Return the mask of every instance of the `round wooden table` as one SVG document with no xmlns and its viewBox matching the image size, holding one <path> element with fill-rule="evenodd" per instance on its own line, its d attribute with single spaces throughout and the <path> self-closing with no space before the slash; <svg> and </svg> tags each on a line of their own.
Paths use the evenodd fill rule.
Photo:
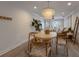
<svg viewBox="0 0 79 59">
<path fill-rule="evenodd" d="M 37 32 L 39 33 L 35 34 L 35 38 L 36 37 L 44 39 L 49 39 L 53 38 L 57 36 L 57 33 L 55 32 L 50 32 L 50 34 L 46 34 L 43 32 Z"/>
<path fill-rule="evenodd" d="M 44 41 L 46 48 L 46 57 L 47 55 L 47 49 L 48 41 L 52 39 L 57 37 L 57 33 L 55 32 L 50 32 L 50 34 L 45 34 L 45 32 L 43 31 L 41 32 L 37 32 L 39 33 L 35 34 L 35 37 L 40 39 Z"/>
</svg>

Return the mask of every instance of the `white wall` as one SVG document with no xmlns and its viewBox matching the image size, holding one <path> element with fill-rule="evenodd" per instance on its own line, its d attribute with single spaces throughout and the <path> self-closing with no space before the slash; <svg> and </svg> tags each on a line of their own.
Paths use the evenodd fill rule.
<svg viewBox="0 0 79 59">
<path fill-rule="evenodd" d="M 28 13 L 26 8 L 21 5 L 21 7 L 19 4 L 19 7 L 17 3 L 16 5 L 14 4 L 15 5 L 10 4 L 10 5 L 6 2 L 7 3 L 3 2 L 0 2 L 0 16 L 5 16 L 10 17 L 8 16 L 12 17 L 12 21 L 8 21 L 4 20 L 5 21 L 0 20 L 0 54 L 2 54 L 9 50 L 13 49 L 14 48 L 19 45 L 28 40 L 27 37 L 28 39 L 28 34 L 31 30 L 31 25 L 30 27 L 32 19 L 29 13 Z"/>
<path fill-rule="evenodd" d="M 69 19 L 68 18 L 64 18 L 64 28 L 69 28 L 70 27 L 69 24 Z"/>
<path fill-rule="evenodd" d="M 74 29 L 74 26 L 77 15 L 79 18 L 79 7 L 75 9 L 70 13 L 69 17 L 68 15 L 70 21 L 70 19 L 72 19 L 71 23 L 72 21 L 72 29 Z M 71 16 L 72 14 L 72 18 Z"/>
</svg>

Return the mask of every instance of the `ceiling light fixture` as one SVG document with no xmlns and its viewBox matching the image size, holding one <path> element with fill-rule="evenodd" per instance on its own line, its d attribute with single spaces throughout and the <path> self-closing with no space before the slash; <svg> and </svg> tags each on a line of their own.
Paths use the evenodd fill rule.
<svg viewBox="0 0 79 59">
<path fill-rule="evenodd" d="M 34 9 L 37 9 L 37 6 L 34 6 Z"/>
<path fill-rule="evenodd" d="M 72 6 L 70 5 L 73 3 L 69 2 L 67 4 L 68 6 Z"/>
<path fill-rule="evenodd" d="M 55 10 L 54 9 L 49 7 L 49 0 L 48 3 L 48 7 L 43 9 L 42 13 L 43 17 L 47 20 L 53 19 L 53 18 L 55 14 Z"/>
<path fill-rule="evenodd" d="M 64 12 L 61 13 L 63 17 L 65 14 Z"/>
</svg>

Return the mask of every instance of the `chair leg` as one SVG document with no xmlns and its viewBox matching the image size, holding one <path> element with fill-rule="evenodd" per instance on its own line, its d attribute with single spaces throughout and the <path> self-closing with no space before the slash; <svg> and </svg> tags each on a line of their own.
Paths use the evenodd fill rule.
<svg viewBox="0 0 79 59">
<path fill-rule="evenodd" d="M 52 56 L 52 50 L 50 48 L 50 56 Z"/>
<path fill-rule="evenodd" d="M 47 55 L 47 43 L 46 45 L 46 57 Z"/>
<path fill-rule="evenodd" d="M 29 53 L 28 51 L 29 58 L 31 55 L 30 55 L 32 48 L 32 44 L 29 44 L 29 48 L 28 46 L 29 50 L 28 49 Z"/>
<path fill-rule="evenodd" d="M 29 54 L 28 55 L 29 57 L 30 53 L 30 49 L 31 51 L 30 44 L 29 42 L 28 44 L 28 48 L 29 49 L 25 50 L 25 53 Z"/>
<path fill-rule="evenodd" d="M 58 48 L 56 44 L 56 56 L 58 53 Z"/>
<path fill-rule="evenodd" d="M 52 44 L 50 44 L 50 48 L 51 46 L 50 51 L 51 57 L 52 55 Z"/>
<path fill-rule="evenodd" d="M 68 47 L 66 45 L 66 51 L 68 57 Z"/>
<path fill-rule="evenodd" d="M 64 51 L 65 49 L 66 56 L 68 56 L 68 47 L 66 46 L 64 46 Z"/>
<path fill-rule="evenodd" d="M 31 44 L 32 45 L 31 43 L 30 45 L 30 50 L 29 50 L 31 53 L 32 48 Z"/>
</svg>

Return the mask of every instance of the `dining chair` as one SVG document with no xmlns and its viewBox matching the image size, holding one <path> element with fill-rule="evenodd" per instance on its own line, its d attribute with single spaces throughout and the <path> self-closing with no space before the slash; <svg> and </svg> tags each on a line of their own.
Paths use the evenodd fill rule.
<svg viewBox="0 0 79 59">
<path fill-rule="evenodd" d="M 66 33 L 57 33 L 57 37 L 56 46 L 56 54 L 58 54 L 58 46 L 64 46 L 64 54 L 65 52 L 68 57 L 68 50 L 67 41 L 67 37 Z"/>
<path fill-rule="evenodd" d="M 37 32 L 30 32 L 29 35 L 29 39 L 28 46 L 29 50 L 28 48 L 29 54 L 30 56 L 33 48 L 34 47 L 38 48 L 36 47 L 41 48 L 42 47 L 46 48 L 46 56 L 48 56 L 47 52 L 48 54 L 48 48 L 50 45 L 50 41 L 49 40 L 45 41 L 43 41 L 40 39 L 35 37 L 35 34 L 37 34 Z"/>
<path fill-rule="evenodd" d="M 31 32 L 29 33 L 28 44 L 28 54 L 30 54 L 32 46 L 31 47 L 31 43 L 34 39 L 35 41 L 35 34 L 38 32 Z"/>
</svg>

